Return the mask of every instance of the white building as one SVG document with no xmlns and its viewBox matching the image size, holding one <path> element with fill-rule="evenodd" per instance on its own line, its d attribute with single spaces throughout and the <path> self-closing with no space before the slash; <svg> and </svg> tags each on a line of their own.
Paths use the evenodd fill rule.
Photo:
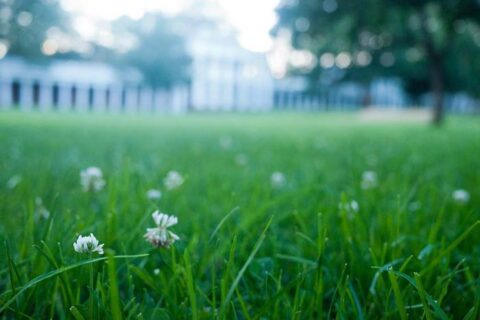
<svg viewBox="0 0 480 320">
<path fill-rule="evenodd" d="M 229 111 L 265 111 L 273 108 L 274 82 L 267 63 L 265 54 L 251 52 L 241 47 L 236 40 L 233 34 L 220 32 L 210 29 L 203 29 L 196 33 L 190 39 L 188 45 L 192 60 L 190 107 L 194 110 Z"/>
<path fill-rule="evenodd" d="M 18 107 L 23 110 L 36 109 L 46 110 L 54 108 L 60 110 L 112 112 L 147 112 L 156 111 L 161 112 L 182 113 L 188 110 L 201 111 L 264 111 L 273 108 L 274 83 L 264 54 L 250 52 L 239 45 L 233 32 L 229 29 L 219 30 L 217 24 L 204 24 L 188 33 L 187 49 L 192 59 L 190 86 L 182 85 L 168 89 L 150 87 L 144 83 L 141 73 L 134 68 L 119 69 L 107 64 L 86 61 L 54 60 L 44 64 L 33 64 L 19 58 L 8 57 L 0 61 L 0 108 Z"/>
</svg>

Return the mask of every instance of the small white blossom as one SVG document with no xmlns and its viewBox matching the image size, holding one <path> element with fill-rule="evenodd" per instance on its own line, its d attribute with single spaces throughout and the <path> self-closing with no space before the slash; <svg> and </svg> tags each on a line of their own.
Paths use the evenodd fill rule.
<svg viewBox="0 0 480 320">
<path fill-rule="evenodd" d="M 358 213 L 360 208 L 358 203 L 356 200 L 352 200 L 352 201 L 345 203 L 339 203 L 339 210 L 340 210 L 346 213 L 349 220 L 353 220 L 356 213 Z"/>
<path fill-rule="evenodd" d="M 103 179 L 103 175 L 101 170 L 97 167 L 89 167 L 86 169 L 81 171 L 80 173 L 81 183 L 82 187 L 85 192 L 90 191 L 98 191 L 102 190 L 105 185 L 105 180 Z"/>
<path fill-rule="evenodd" d="M 167 173 L 167 175 L 164 180 L 164 184 L 167 189 L 170 190 L 176 189 L 184 183 L 184 179 L 179 172 L 175 171 L 171 171 Z"/>
<path fill-rule="evenodd" d="M 151 189 L 147 191 L 147 197 L 148 199 L 153 201 L 155 200 L 159 200 L 161 198 L 162 194 L 160 190 L 155 189 Z"/>
<path fill-rule="evenodd" d="M 239 154 L 235 156 L 235 163 L 239 166 L 245 166 L 248 162 L 248 157 L 244 154 Z"/>
<path fill-rule="evenodd" d="M 233 144 L 233 139 L 229 136 L 222 136 L 219 141 L 219 143 L 222 149 L 226 150 L 231 148 Z"/>
<path fill-rule="evenodd" d="M 313 144 L 316 149 L 321 150 L 325 149 L 328 145 L 327 139 L 326 141 L 323 137 L 318 137 L 314 140 Z"/>
<path fill-rule="evenodd" d="M 470 199 L 470 195 L 468 191 L 461 189 L 457 189 L 459 190 L 455 190 L 452 194 L 452 198 L 455 199 L 453 200 L 460 204 L 464 204 L 468 203 Z"/>
<path fill-rule="evenodd" d="M 169 248 L 171 244 L 180 239 L 175 233 L 171 232 L 168 228 L 177 224 L 178 222 L 177 217 L 161 213 L 157 209 L 152 215 L 153 220 L 155 221 L 156 227 L 154 228 L 147 228 L 147 232 L 143 237 L 154 246 L 157 247 L 162 247 Z"/>
<path fill-rule="evenodd" d="M 364 171 L 362 175 L 362 180 L 361 185 L 362 189 L 369 189 L 374 188 L 378 185 L 377 176 L 376 172 L 372 171 Z"/>
<path fill-rule="evenodd" d="M 35 200 L 35 203 L 36 207 L 34 213 L 34 214 L 36 218 L 41 218 L 48 219 L 50 215 L 50 213 L 45 207 L 41 198 L 39 197 L 38 196 Z"/>
<path fill-rule="evenodd" d="M 7 181 L 7 185 L 6 183 L 8 189 L 13 189 L 21 182 L 22 178 L 20 175 L 14 175 Z"/>
<path fill-rule="evenodd" d="M 103 248 L 104 244 L 99 244 L 99 242 L 91 232 L 90 236 L 81 236 L 80 234 L 77 240 L 73 245 L 75 251 L 79 253 L 92 253 L 97 252 L 98 254 L 102 254 L 104 253 Z"/>
<path fill-rule="evenodd" d="M 411 202 L 408 206 L 408 210 L 413 211 L 411 212 L 418 211 L 421 207 L 421 203 L 417 201 L 413 202 Z"/>
<path fill-rule="evenodd" d="M 286 180 L 285 176 L 282 172 L 276 171 L 277 172 L 273 172 L 270 178 L 270 180 L 272 187 L 276 188 L 280 188 L 282 187 L 286 184 Z"/>
<path fill-rule="evenodd" d="M 160 270 L 161 269 L 157 268 L 153 270 L 153 273 L 156 275 L 160 274 Z"/>
<path fill-rule="evenodd" d="M 359 210 L 359 205 L 357 201 L 353 200 L 350 203 L 350 207 L 353 211 L 358 212 Z"/>
</svg>

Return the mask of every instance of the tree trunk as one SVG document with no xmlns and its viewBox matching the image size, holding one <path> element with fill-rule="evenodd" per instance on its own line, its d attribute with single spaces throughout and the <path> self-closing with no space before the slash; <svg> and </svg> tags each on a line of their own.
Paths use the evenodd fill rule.
<svg viewBox="0 0 480 320">
<path fill-rule="evenodd" d="M 434 125 L 439 125 L 443 122 L 444 114 L 443 96 L 444 94 L 444 70 L 442 53 L 440 49 L 436 48 L 427 25 L 428 15 L 425 8 L 420 12 L 421 22 L 421 28 L 423 39 L 423 47 L 425 48 L 426 54 L 430 64 L 430 82 L 433 101 L 433 115 L 432 120 Z"/>
<path fill-rule="evenodd" d="M 367 85 L 364 87 L 364 91 L 362 99 L 362 108 L 365 109 L 371 106 L 372 102 L 372 99 L 370 90 L 370 86 L 368 85 Z"/>
<path fill-rule="evenodd" d="M 444 116 L 444 76 L 443 69 L 442 60 L 439 56 L 431 57 L 430 76 L 430 80 L 432 93 L 433 105 L 433 124 L 438 125 L 442 123 Z"/>
</svg>

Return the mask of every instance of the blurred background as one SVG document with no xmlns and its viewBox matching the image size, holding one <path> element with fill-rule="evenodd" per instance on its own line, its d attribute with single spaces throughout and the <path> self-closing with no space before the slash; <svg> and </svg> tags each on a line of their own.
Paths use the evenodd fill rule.
<svg viewBox="0 0 480 320">
<path fill-rule="evenodd" d="M 480 0 L 354 0 L 174 0 L 101 0 L 0 0 L 0 109 L 116 112 L 131 113 L 145 112 L 180 113 L 196 111 L 232 111 L 309 110 L 422 110 L 431 114 L 434 122 L 440 123 L 445 112 L 474 114 L 480 112 Z"/>
</svg>

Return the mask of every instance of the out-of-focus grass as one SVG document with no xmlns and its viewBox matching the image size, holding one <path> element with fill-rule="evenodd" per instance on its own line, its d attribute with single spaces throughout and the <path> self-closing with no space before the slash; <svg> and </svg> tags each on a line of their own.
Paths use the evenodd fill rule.
<svg viewBox="0 0 480 320">
<path fill-rule="evenodd" d="M 480 314 L 480 228 L 475 223 L 480 219 L 480 124 L 476 118 L 452 118 L 440 129 L 424 124 L 371 124 L 359 121 L 354 115 L 302 114 L 153 116 L 145 117 L 11 113 L 2 112 L 0 116 L 0 235 L 2 242 L 0 270 L 0 318 L 90 318 L 92 298 L 95 318 L 157 319 L 204 318 L 241 319 L 376 318 L 477 319 Z M 171 249 L 152 249 L 142 237 L 146 228 L 153 225 L 150 215 L 156 209 L 179 216 L 179 224 L 172 229 L 182 237 Z M 73 251 L 73 243 L 79 235 L 92 233 L 110 250 L 108 258 L 93 261 Z M 99 166 L 103 171 L 108 184 L 100 193 L 83 193 L 79 183 L 79 171 L 89 166 Z M 161 181 L 169 170 L 178 170 L 185 178 L 185 183 L 176 190 L 166 191 Z M 378 174 L 378 187 L 366 191 L 360 188 L 362 172 L 372 170 Z M 462 206 L 452 201 L 451 192 L 460 188 L 468 190 L 472 199 Z M 270 177 L 275 170 L 286 176 L 286 184 L 278 189 L 271 186 Z M 339 210 L 339 203 L 359 202 L 358 214 Z M 163 195 L 159 201 L 148 201 L 146 191 L 151 188 L 162 189 Z M 49 219 L 41 216 L 35 200 L 39 196 L 50 213 Z M 95 268 L 94 296 L 89 295 L 89 265 Z M 9 179 L 16 175 L 22 178 L 14 188 L 7 186 Z"/>
</svg>

